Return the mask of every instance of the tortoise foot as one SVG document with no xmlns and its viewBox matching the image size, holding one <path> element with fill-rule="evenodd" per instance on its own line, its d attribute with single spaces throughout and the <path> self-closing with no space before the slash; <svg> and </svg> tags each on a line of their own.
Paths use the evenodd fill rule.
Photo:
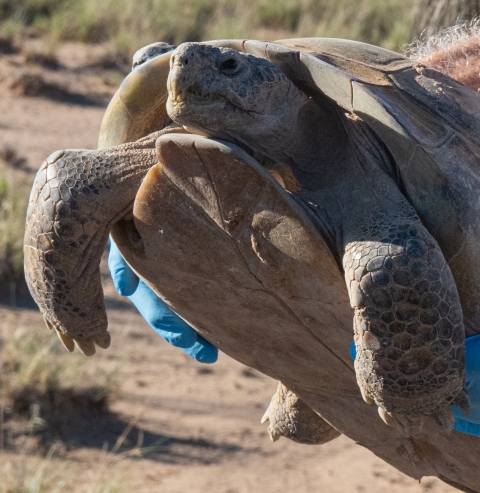
<svg viewBox="0 0 480 493">
<path fill-rule="evenodd" d="M 378 412 L 382 420 L 389 426 L 396 428 L 402 435 L 411 436 L 415 436 L 421 433 L 424 427 L 424 418 L 428 416 L 433 419 L 433 421 L 441 433 L 449 433 L 452 431 L 454 423 L 454 417 L 448 405 L 441 408 L 434 413 L 426 416 L 420 414 L 416 415 L 406 415 L 391 413 L 380 407 L 378 407 Z"/>
<path fill-rule="evenodd" d="M 96 352 L 96 346 L 106 350 L 110 345 L 111 339 L 110 334 L 106 331 L 99 335 L 92 337 L 83 339 L 73 338 L 64 333 L 58 329 L 54 329 L 61 342 L 68 352 L 73 352 L 76 346 L 85 356 L 93 356 Z"/>
<path fill-rule="evenodd" d="M 395 428 L 403 434 L 407 436 L 413 436 L 417 435 L 422 432 L 423 429 L 424 419 L 423 415 L 408 416 L 404 415 L 395 415 L 394 413 L 390 413 L 378 406 L 378 411 L 381 418 L 387 425 Z"/>
<path fill-rule="evenodd" d="M 269 422 L 268 433 L 273 443 L 283 436 L 292 440 L 298 443 L 314 445 L 326 443 L 341 435 L 340 433 L 315 412 L 295 394 L 279 382 L 278 388 L 262 418 L 261 423 Z"/>
</svg>

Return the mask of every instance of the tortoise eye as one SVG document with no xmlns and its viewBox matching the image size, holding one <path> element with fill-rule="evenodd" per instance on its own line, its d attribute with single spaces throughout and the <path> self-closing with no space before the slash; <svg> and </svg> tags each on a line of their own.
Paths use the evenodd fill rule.
<svg viewBox="0 0 480 493">
<path fill-rule="evenodd" d="M 220 71 L 226 75 L 233 75 L 237 72 L 238 65 L 237 61 L 233 58 L 228 58 L 230 59 L 225 60 L 220 67 Z"/>
</svg>

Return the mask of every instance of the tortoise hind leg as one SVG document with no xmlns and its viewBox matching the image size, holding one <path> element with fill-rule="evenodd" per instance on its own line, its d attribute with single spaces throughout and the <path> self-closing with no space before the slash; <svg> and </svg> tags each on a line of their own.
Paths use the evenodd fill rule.
<svg viewBox="0 0 480 493">
<path fill-rule="evenodd" d="M 268 433 L 273 442 L 277 441 L 281 436 L 288 438 L 298 443 L 315 445 L 327 443 L 337 437 L 341 434 L 314 411 L 302 400 L 280 382 L 279 382 L 276 393 L 272 398 L 271 402 L 262 419 L 262 423 L 269 421 Z"/>
</svg>

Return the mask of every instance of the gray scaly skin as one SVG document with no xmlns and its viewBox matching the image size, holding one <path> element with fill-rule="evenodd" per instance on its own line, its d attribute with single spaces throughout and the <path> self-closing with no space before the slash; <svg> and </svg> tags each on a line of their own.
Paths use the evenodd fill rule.
<svg viewBox="0 0 480 493">
<path fill-rule="evenodd" d="M 95 354 L 95 344 L 102 348 L 108 347 L 110 343 L 100 278 L 99 262 L 106 243 L 111 225 L 127 215 L 131 210 L 135 195 L 145 174 L 157 161 L 154 146 L 156 135 L 131 144 L 127 144 L 101 151 L 75 150 L 56 151 L 44 162 L 37 174 L 30 198 L 24 245 L 25 269 L 28 284 L 33 297 L 39 306 L 48 327 L 55 330 L 68 351 L 74 351 L 74 342 L 85 355 Z"/>
<path fill-rule="evenodd" d="M 345 115 L 325 98 L 310 98 L 286 78 L 280 70 L 266 60 L 227 49 L 188 43 L 173 51 L 168 82 L 169 95 L 167 110 L 172 120 L 193 133 L 231 141 L 245 149 L 267 167 L 277 163 L 290 169 L 302 191 L 293 195 L 329 243 L 344 269 L 354 315 L 357 380 L 365 402 L 378 404 L 380 417 L 388 424 L 398 424 L 409 435 L 421 431 L 424 416 L 431 416 L 447 431 L 454 423 L 449 407 L 453 402 L 468 411 L 469 403 L 464 387 L 464 330 L 461 307 L 452 274 L 437 243 L 425 228 L 395 182 L 395 167 L 380 141 L 357 116 Z"/>
</svg>

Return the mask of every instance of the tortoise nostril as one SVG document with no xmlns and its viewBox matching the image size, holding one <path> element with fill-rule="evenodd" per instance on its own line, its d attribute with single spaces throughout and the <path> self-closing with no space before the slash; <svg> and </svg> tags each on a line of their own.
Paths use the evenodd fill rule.
<svg viewBox="0 0 480 493">
<path fill-rule="evenodd" d="M 189 61 L 187 57 L 184 62 L 184 65 L 188 65 L 188 61 Z"/>
<path fill-rule="evenodd" d="M 233 58 L 228 58 L 230 59 L 227 59 L 222 63 L 220 67 L 220 71 L 225 74 L 228 75 L 235 73 L 238 67 L 238 65 L 237 61 Z"/>
</svg>

